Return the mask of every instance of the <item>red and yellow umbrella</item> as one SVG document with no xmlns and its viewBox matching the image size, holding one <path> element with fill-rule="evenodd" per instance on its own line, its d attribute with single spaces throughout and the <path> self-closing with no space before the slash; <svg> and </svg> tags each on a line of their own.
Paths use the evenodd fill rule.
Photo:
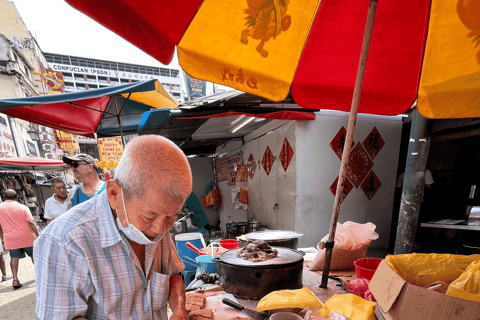
<svg viewBox="0 0 480 320">
<path fill-rule="evenodd" d="M 340 202 L 357 112 L 387 115 L 399 114 L 411 107 L 417 98 L 419 113 L 428 118 L 455 118 L 480 117 L 478 98 L 480 91 L 480 55 L 477 46 L 480 42 L 480 1 L 474 0 L 223 0 L 142 0 L 65 0 L 70 4 L 165 64 L 171 61 L 176 45 L 180 64 L 187 73 L 196 78 L 214 82 L 276 101 L 284 99 L 291 90 L 296 103 L 303 107 L 348 111 L 352 109 L 342 162 L 329 241 L 333 241 Z M 324 280 L 328 275 L 328 268 L 324 268 Z"/>
</svg>

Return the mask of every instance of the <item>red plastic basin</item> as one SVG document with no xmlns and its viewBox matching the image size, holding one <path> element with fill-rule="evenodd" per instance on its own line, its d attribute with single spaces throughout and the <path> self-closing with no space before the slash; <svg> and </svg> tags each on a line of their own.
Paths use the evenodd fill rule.
<svg viewBox="0 0 480 320">
<path fill-rule="evenodd" d="M 239 248 L 239 240 L 227 239 L 229 240 L 220 240 L 219 242 L 220 246 L 226 249 L 232 249 Z"/>
<path fill-rule="evenodd" d="M 354 262 L 356 275 L 357 278 L 364 278 L 370 281 L 378 267 L 378 266 L 383 259 L 377 258 L 361 258 L 363 259 L 359 259 Z"/>
</svg>

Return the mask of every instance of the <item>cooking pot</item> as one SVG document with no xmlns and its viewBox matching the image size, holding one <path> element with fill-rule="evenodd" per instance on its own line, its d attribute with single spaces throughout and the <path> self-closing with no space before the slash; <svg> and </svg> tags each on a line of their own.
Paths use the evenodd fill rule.
<svg viewBox="0 0 480 320">
<path fill-rule="evenodd" d="M 226 292 L 243 299 L 260 299 L 269 293 L 274 291 L 286 289 L 299 289 L 303 287 L 303 255 L 299 252 L 295 250 L 278 247 L 273 248 L 278 250 L 278 256 L 269 260 L 258 262 L 253 262 L 236 257 L 236 255 L 242 248 L 233 249 L 225 252 L 218 257 L 212 260 L 218 262 L 219 285 L 223 287 Z"/>
<path fill-rule="evenodd" d="M 262 222 L 253 220 L 249 222 L 249 227 L 252 228 L 259 228 L 261 227 L 261 223 Z"/>
<path fill-rule="evenodd" d="M 252 232 L 245 235 L 246 240 L 241 238 L 240 239 L 240 247 L 244 247 L 248 240 L 262 240 L 267 242 L 270 246 L 274 246 L 287 248 L 294 249 L 294 250 L 298 249 L 298 238 L 302 237 L 303 233 L 296 232 L 292 231 L 278 230 L 268 230 L 266 231 Z"/>
<path fill-rule="evenodd" d="M 175 221 L 173 226 L 170 231 L 176 234 L 185 233 L 187 232 L 187 222 L 184 220 L 180 221 Z"/>
</svg>

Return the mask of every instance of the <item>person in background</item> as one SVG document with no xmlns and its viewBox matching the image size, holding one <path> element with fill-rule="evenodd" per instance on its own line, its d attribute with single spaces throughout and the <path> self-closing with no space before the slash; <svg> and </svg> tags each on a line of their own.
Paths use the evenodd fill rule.
<svg viewBox="0 0 480 320">
<path fill-rule="evenodd" d="M 200 228 L 205 228 L 203 229 L 209 230 L 209 222 L 208 218 L 204 212 L 200 202 L 195 194 L 192 192 L 187 199 L 182 209 L 183 210 L 187 207 L 188 211 L 193 213 L 194 214 L 190 217 L 193 225 Z"/>
<path fill-rule="evenodd" d="M 0 235 L 4 240 L 6 249 L 10 251 L 11 260 L 10 264 L 13 277 L 13 281 L 12 285 L 14 289 L 23 287 L 18 278 L 19 259 L 24 258 L 26 253 L 34 263 L 33 254 L 33 245 L 35 238 L 39 236 L 37 227 L 28 207 L 18 203 L 18 199 L 16 191 L 8 188 L 5 192 L 5 201 L 0 206 Z"/>
<path fill-rule="evenodd" d="M 51 182 L 51 189 L 54 193 L 54 195 L 48 199 L 45 204 L 45 214 L 44 216 L 47 221 L 47 225 L 54 219 L 59 217 L 59 216 L 67 211 L 67 192 L 66 187 L 64 183 L 61 179 L 57 178 L 53 178 L 50 182 Z"/>
<path fill-rule="evenodd" d="M 87 154 L 79 154 L 72 157 L 63 156 L 63 161 L 67 164 L 71 166 L 75 178 L 80 181 L 80 185 L 70 191 L 67 200 L 67 210 L 94 197 L 106 189 L 106 182 L 100 180 L 97 173 L 99 169 L 93 158 Z"/>
<path fill-rule="evenodd" d="M 185 268 L 168 233 L 175 222 L 177 215 L 192 189 L 192 178 L 190 166 L 184 153 L 171 141 L 160 136 L 142 135 L 131 140 L 126 147 L 115 173 L 115 179 L 108 181 L 106 191 L 95 197 L 74 207 L 53 221 L 43 232 L 35 243 L 34 249 L 36 281 L 36 315 L 42 319 L 167 319 L 167 301 L 173 314 L 170 320 L 187 319 L 185 304 L 185 286 L 179 273 Z"/>
</svg>

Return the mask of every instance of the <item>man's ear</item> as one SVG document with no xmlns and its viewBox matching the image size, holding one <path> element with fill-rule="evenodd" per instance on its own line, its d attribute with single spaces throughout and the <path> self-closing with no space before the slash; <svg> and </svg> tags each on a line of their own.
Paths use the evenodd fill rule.
<svg viewBox="0 0 480 320">
<path fill-rule="evenodd" d="M 109 180 L 107 183 L 106 192 L 107 192 L 107 196 L 109 200 L 110 206 L 113 209 L 117 209 L 118 205 L 121 201 L 121 187 L 117 181 L 113 180 Z"/>
</svg>

